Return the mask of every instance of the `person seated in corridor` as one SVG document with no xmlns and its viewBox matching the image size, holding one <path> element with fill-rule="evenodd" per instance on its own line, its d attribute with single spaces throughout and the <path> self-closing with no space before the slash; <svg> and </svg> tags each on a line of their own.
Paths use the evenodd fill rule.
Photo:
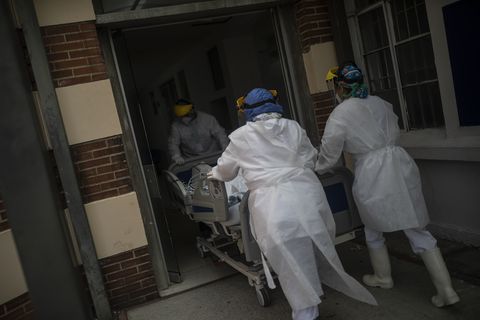
<svg viewBox="0 0 480 320">
<path fill-rule="evenodd" d="M 174 106 L 174 111 L 176 118 L 172 124 L 171 131 L 168 142 L 169 153 L 174 164 L 181 165 L 190 158 L 217 153 L 223 151 L 228 144 L 228 139 L 223 128 L 218 124 L 217 120 L 213 116 L 203 112 L 195 110 L 193 103 L 184 99 L 179 99 Z"/>
</svg>

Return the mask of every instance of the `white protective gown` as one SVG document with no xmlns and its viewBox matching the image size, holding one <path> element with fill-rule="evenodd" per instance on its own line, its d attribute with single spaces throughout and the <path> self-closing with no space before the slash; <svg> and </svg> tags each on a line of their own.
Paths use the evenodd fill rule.
<svg viewBox="0 0 480 320">
<path fill-rule="evenodd" d="M 398 117 L 394 114 L 391 104 L 375 96 L 369 96 L 365 99 L 355 98 L 349 98 L 336 107 L 328 119 L 322 140 L 322 144 L 316 168 L 320 172 L 333 166 L 344 150 L 352 154 L 355 161 L 355 179 L 353 187 L 353 194 L 359 210 L 360 215 L 365 226 L 370 229 L 382 232 L 389 232 L 414 228 L 424 228 L 429 222 L 428 214 L 422 192 L 419 171 L 415 163 L 405 150 L 397 145 L 397 140 L 399 136 Z"/>
<path fill-rule="evenodd" d="M 318 305 L 321 301 L 319 297 L 323 294 L 321 282 L 354 298 L 367 303 L 377 304 L 372 295 L 354 279 L 345 272 L 334 247 L 335 224 L 322 186 L 313 170 L 318 151 L 311 144 L 304 130 L 294 121 L 283 119 L 272 119 L 264 121 L 250 122 L 230 134 L 230 143 L 212 171 L 214 179 L 228 181 L 234 178 L 241 167 L 243 176 L 250 191 L 249 204 L 252 231 L 263 253 L 278 276 L 283 290 L 293 310 L 298 310 Z"/>
<path fill-rule="evenodd" d="M 172 159 L 181 157 L 186 159 L 203 155 L 210 154 L 224 150 L 228 143 L 228 140 L 224 130 L 213 116 L 200 111 L 196 111 L 196 117 L 187 124 L 183 123 L 180 119 L 176 119 L 172 124 L 171 131 L 168 142 L 169 152 Z"/>
</svg>

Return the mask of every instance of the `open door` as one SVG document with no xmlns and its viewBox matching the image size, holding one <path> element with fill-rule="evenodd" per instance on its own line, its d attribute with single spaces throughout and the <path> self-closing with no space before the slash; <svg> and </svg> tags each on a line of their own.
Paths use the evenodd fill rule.
<svg viewBox="0 0 480 320">
<path fill-rule="evenodd" d="M 131 120 L 133 133 L 134 133 L 149 193 L 149 197 L 152 205 L 161 242 L 165 261 L 171 282 L 177 283 L 182 281 L 180 271 L 168 222 L 165 215 L 165 211 L 154 161 L 150 150 L 148 138 L 146 134 L 144 121 L 141 109 L 133 72 L 132 71 L 127 47 L 125 43 L 124 35 L 122 31 L 115 31 L 112 35 L 112 41 L 118 63 L 121 67 L 118 71 L 121 76 L 122 84 L 124 89 L 126 102 Z"/>
</svg>

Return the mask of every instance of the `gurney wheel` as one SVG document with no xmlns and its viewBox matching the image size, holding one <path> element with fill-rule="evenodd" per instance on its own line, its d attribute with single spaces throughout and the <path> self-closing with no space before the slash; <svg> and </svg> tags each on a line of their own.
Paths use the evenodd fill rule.
<svg viewBox="0 0 480 320">
<path fill-rule="evenodd" d="M 256 291 L 258 303 L 263 307 L 266 307 L 270 305 L 271 303 L 270 297 L 269 294 L 268 289 L 264 287 L 260 288 L 257 288 L 255 289 Z"/>
</svg>

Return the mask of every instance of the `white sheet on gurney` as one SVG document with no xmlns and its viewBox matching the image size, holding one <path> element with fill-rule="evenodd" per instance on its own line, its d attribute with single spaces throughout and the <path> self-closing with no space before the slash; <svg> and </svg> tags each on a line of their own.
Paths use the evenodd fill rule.
<svg viewBox="0 0 480 320">
<path fill-rule="evenodd" d="M 248 191 L 248 189 L 245 183 L 243 176 L 239 173 L 236 178 L 230 181 L 225 183 L 226 192 L 229 198 L 229 220 L 223 224 L 228 226 L 240 224 L 240 203 L 242 199 L 244 194 Z"/>
</svg>

